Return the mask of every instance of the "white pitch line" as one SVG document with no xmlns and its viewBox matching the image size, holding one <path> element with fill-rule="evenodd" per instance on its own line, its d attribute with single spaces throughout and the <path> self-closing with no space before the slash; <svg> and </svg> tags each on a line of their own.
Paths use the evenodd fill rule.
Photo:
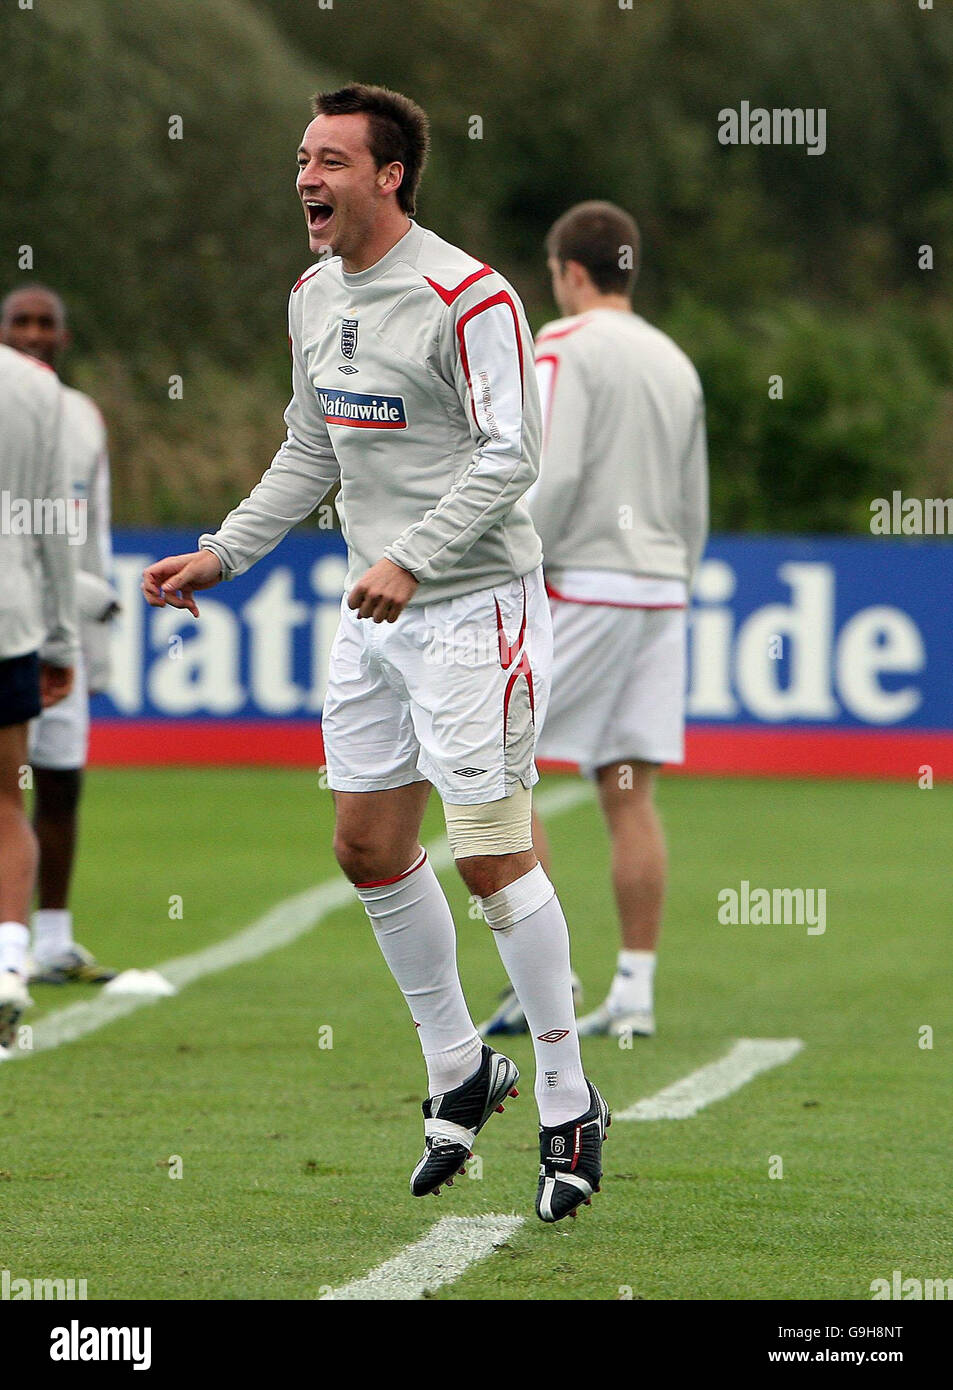
<svg viewBox="0 0 953 1390">
<path fill-rule="evenodd" d="M 471 1266 L 487 1257 L 518 1230 L 525 1218 L 513 1215 L 488 1214 L 468 1217 L 442 1217 L 421 1239 L 407 1247 L 360 1279 L 323 1294 L 320 1301 L 359 1300 L 409 1301 L 421 1299 L 425 1294 L 455 1281 Z"/>
<path fill-rule="evenodd" d="M 292 943 L 318 925 L 329 914 L 357 902 L 352 885 L 342 877 L 325 882 L 276 904 L 255 922 L 231 936 L 202 950 L 161 963 L 154 968 L 179 990 L 206 976 L 259 958 Z M 142 1007 L 160 1002 L 153 996 L 112 996 L 100 994 L 95 999 L 79 1002 L 40 1018 L 32 1027 L 32 1047 L 10 1049 L 5 1060 L 16 1061 L 78 1039 Z M 536 799 L 539 811 L 554 816 L 592 798 L 592 788 L 586 783 L 571 783 L 543 793 Z M 445 836 L 439 838 L 426 847 L 434 871 L 442 872 L 452 867 L 453 861 Z"/>
<path fill-rule="evenodd" d="M 690 1118 L 707 1106 L 734 1093 L 759 1074 L 789 1061 L 802 1050 L 804 1043 L 798 1039 L 743 1039 L 736 1042 L 725 1056 L 693 1072 L 650 1097 L 636 1102 L 624 1111 L 613 1114 L 613 1119 L 620 1121 L 647 1121 Z"/>
</svg>

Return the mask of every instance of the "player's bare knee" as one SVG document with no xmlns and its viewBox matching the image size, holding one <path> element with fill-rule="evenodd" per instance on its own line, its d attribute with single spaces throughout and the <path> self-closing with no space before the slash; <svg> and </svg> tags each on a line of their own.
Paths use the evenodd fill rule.
<svg viewBox="0 0 953 1390">
<path fill-rule="evenodd" d="M 345 875 L 357 886 L 392 877 L 401 873 L 412 863 L 419 846 L 409 845 L 382 844 L 379 837 L 339 830 L 334 833 L 333 850 L 338 863 Z"/>
<path fill-rule="evenodd" d="M 348 878 L 355 883 L 367 881 L 374 877 L 374 870 L 379 851 L 375 845 L 337 831 L 333 841 L 333 850 L 339 866 Z"/>
</svg>

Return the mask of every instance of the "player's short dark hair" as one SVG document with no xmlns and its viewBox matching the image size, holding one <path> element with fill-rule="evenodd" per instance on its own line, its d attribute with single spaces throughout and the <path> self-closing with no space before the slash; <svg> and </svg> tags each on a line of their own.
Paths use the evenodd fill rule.
<svg viewBox="0 0 953 1390">
<path fill-rule="evenodd" d="M 616 205 L 603 201 L 588 201 L 573 206 L 554 223 L 547 236 L 546 247 L 548 254 L 563 266 L 570 261 L 578 262 L 585 268 L 597 289 L 602 293 L 629 293 L 637 277 L 640 260 L 640 233 L 634 218 Z"/>
<path fill-rule="evenodd" d="M 0 322 L 5 321 L 14 299 L 24 293 L 36 293 L 48 296 L 53 302 L 56 307 L 62 324 L 65 325 L 67 317 L 65 305 L 62 298 L 57 292 L 47 285 L 39 282 L 31 281 L 17 285 L 6 294 L 0 302 Z"/>
<path fill-rule="evenodd" d="M 334 92 L 316 93 L 312 99 L 313 115 L 336 115 L 362 113 L 368 115 L 369 131 L 368 146 L 378 168 L 388 163 L 398 162 L 403 165 L 404 175 L 397 192 L 398 204 L 404 212 L 411 215 L 415 212 L 417 191 L 430 148 L 429 120 L 422 108 L 406 96 L 383 87 L 354 82 Z"/>
</svg>

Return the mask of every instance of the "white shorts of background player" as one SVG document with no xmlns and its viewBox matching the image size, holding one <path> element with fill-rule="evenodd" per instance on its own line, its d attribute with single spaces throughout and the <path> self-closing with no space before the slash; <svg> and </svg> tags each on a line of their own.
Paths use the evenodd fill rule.
<svg viewBox="0 0 953 1390">
<path fill-rule="evenodd" d="M 29 761 L 32 766 L 56 771 L 81 769 L 85 767 L 88 753 L 89 727 L 89 694 L 84 660 L 81 654 L 75 659 L 73 688 L 68 696 L 43 711 L 29 725 Z"/>
<path fill-rule="evenodd" d="M 645 608 L 570 601 L 552 598 L 554 653 L 551 699 L 536 748 L 540 760 L 576 763 L 583 774 L 592 777 L 598 768 L 632 759 L 655 763 L 681 763 L 684 759 L 686 656 L 686 610 L 682 607 Z"/>
</svg>

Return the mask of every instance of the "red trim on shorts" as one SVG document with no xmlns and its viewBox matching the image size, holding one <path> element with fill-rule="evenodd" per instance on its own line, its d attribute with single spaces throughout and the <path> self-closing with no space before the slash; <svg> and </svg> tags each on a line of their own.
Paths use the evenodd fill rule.
<svg viewBox="0 0 953 1390">
<path fill-rule="evenodd" d="M 560 593 L 547 581 L 545 585 L 547 596 L 558 601 L 587 606 L 595 606 L 648 611 L 683 610 L 687 607 L 687 603 L 654 604 L 632 603 L 617 601 L 573 598 Z"/>
<path fill-rule="evenodd" d="M 356 888 L 370 889 L 389 885 L 400 881 L 406 878 L 423 866 L 427 859 L 426 850 L 422 850 L 421 855 L 410 868 L 395 876 L 378 880 L 354 884 Z"/>
<path fill-rule="evenodd" d="M 496 614 L 501 668 L 505 670 L 509 668 L 522 647 L 524 642 L 527 618 L 525 580 L 522 580 L 523 594 L 523 609 L 520 629 L 516 642 L 511 646 L 506 639 L 501 612 L 498 599 L 494 598 Z"/>
<path fill-rule="evenodd" d="M 518 655 L 521 659 L 510 676 L 504 689 L 503 706 L 503 722 L 504 748 L 506 741 L 506 729 L 510 699 L 517 680 L 521 675 L 526 679 L 532 717 L 535 721 L 535 703 L 532 671 L 524 645 L 525 634 L 527 622 L 527 604 L 525 578 L 522 582 L 523 600 L 523 608 L 519 633 L 515 643 L 511 645 L 506 638 L 498 600 L 494 598 L 497 621 L 501 669 L 508 670 Z"/>
</svg>

